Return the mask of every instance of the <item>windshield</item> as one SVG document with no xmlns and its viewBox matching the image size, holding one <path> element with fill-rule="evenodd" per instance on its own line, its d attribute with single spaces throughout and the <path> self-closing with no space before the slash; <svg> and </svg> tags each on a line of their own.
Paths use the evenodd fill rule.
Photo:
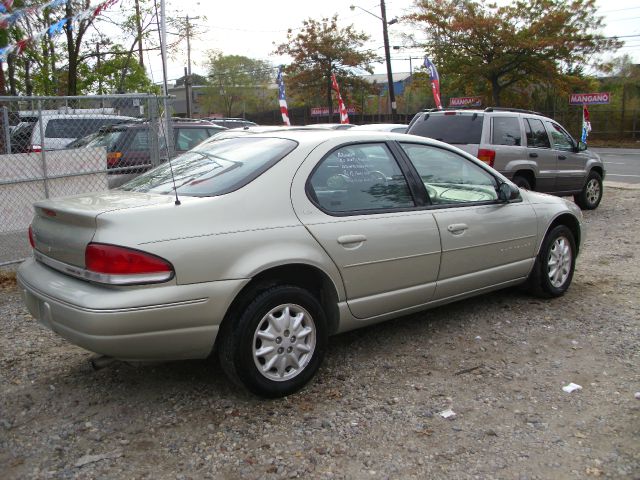
<svg viewBox="0 0 640 480">
<path fill-rule="evenodd" d="M 124 131 L 122 130 L 113 130 L 115 131 L 110 131 L 99 133 L 90 141 L 86 145 L 87 148 L 96 147 L 105 147 L 106 151 L 111 151 L 114 147 L 119 138 L 123 135 Z"/>
<path fill-rule="evenodd" d="M 425 113 L 422 119 L 420 119 L 411 126 L 408 133 L 431 138 L 451 144 L 480 144 L 483 122 L 483 114 L 469 113 L 448 112 L 443 114 L 437 113 Z"/>
<path fill-rule="evenodd" d="M 180 156 L 173 160 L 143 174 L 121 187 L 121 189 L 129 191 L 159 193 L 165 194 L 173 192 L 173 179 L 171 173 L 172 166 L 177 192 L 182 195 L 201 196 L 210 196 L 221 195 L 239 189 L 256 178 L 297 147 L 297 142 L 285 139 L 273 138 L 239 137 L 240 138 L 224 139 L 202 145 Z"/>
</svg>

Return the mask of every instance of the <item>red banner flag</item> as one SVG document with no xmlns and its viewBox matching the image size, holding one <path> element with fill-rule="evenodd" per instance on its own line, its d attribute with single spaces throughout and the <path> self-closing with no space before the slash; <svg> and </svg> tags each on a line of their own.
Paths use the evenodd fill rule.
<svg viewBox="0 0 640 480">
<path fill-rule="evenodd" d="M 340 124 L 350 124 L 348 115 L 347 110 L 341 97 L 335 74 L 333 73 L 331 78 L 332 82 L 331 88 L 336 92 L 338 99 L 339 110 L 340 116 Z"/>
</svg>

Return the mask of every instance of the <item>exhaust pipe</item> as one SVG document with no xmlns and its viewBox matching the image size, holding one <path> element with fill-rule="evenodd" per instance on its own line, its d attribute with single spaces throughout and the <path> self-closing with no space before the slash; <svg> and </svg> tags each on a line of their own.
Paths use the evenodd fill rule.
<svg viewBox="0 0 640 480">
<path fill-rule="evenodd" d="M 90 364 L 94 371 L 97 371 L 107 367 L 116 361 L 115 358 L 103 355 L 99 355 L 90 359 Z"/>
</svg>

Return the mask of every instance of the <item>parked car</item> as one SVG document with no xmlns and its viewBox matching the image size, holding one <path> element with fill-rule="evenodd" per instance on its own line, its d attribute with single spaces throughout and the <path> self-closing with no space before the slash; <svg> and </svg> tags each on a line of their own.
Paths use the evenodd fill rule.
<svg viewBox="0 0 640 480">
<path fill-rule="evenodd" d="M 77 139 L 98 131 L 101 127 L 135 120 L 131 117 L 105 114 L 56 114 L 44 114 L 31 122 L 22 122 L 11 134 L 10 141 L 12 153 L 38 152 L 42 150 L 57 150 L 64 149 L 70 143 Z M 41 129 L 44 134 L 44 139 L 41 134 Z"/>
<path fill-rule="evenodd" d="M 409 125 L 408 133 L 436 139 L 455 145 L 472 154 L 496 169 L 520 187 L 527 189 L 559 195 L 573 195 L 576 202 L 582 209 L 596 209 L 603 195 L 603 180 L 605 176 L 605 166 L 598 155 L 588 150 L 586 144 L 577 141 L 556 121 L 535 112 L 513 109 L 488 108 L 484 110 L 427 110 L 416 115 Z"/>
<path fill-rule="evenodd" d="M 404 124 L 366 124 L 362 125 L 357 125 L 353 127 L 355 130 L 372 131 L 384 131 L 398 133 L 406 133 L 408 126 Z"/>
<path fill-rule="evenodd" d="M 78 140 L 68 147 L 87 148 L 104 147 L 107 153 L 107 167 L 114 173 L 133 173 L 148 170 L 152 165 L 150 139 L 149 135 L 152 127 L 148 121 L 114 125 L 104 128 L 87 138 Z M 172 122 L 172 129 L 174 141 L 174 156 L 186 152 L 208 138 L 227 129 L 223 127 L 212 125 L 207 122 Z M 158 132 L 158 147 L 161 159 L 167 159 L 167 146 L 162 132 Z"/>
<path fill-rule="evenodd" d="M 29 312 L 42 323 L 75 344 L 106 356 L 129 360 L 164 360 L 204 358 L 216 352 L 226 373 L 255 393 L 270 398 L 289 394 L 304 386 L 316 374 L 327 348 L 329 336 L 493 290 L 525 283 L 532 292 L 544 297 L 560 297 L 569 288 L 584 234 L 581 211 L 573 202 L 516 188 L 507 178 L 469 154 L 442 142 L 399 133 L 282 130 L 207 142 L 112 191 L 39 201 L 29 233 L 34 256 L 22 264 L 17 275 Z"/>
<path fill-rule="evenodd" d="M 231 129 L 241 127 L 252 127 L 257 126 L 257 123 L 241 118 L 227 118 L 229 117 L 221 118 L 212 117 L 205 119 L 208 121 L 216 125 Z"/>
</svg>

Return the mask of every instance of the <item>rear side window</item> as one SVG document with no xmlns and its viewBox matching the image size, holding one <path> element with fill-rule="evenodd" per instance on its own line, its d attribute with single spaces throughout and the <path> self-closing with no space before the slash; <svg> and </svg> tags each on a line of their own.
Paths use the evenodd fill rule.
<svg viewBox="0 0 640 480">
<path fill-rule="evenodd" d="M 413 207 L 414 203 L 406 180 L 395 159 L 385 144 L 359 144 L 343 146 L 325 157 L 315 170 L 308 183 L 308 192 L 318 206 L 329 213 L 337 213 L 360 212 L 370 210 L 376 211 L 392 209 Z"/>
<path fill-rule="evenodd" d="M 172 167 L 178 194 L 189 196 L 214 196 L 228 193 L 245 186 L 270 168 L 296 148 L 298 144 L 293 140 L 274 138 L 242 137 L 218 140 L 196 148 L 139 176 L 120 188 L 129 191 L 169 194 L 173 192 L 173 179 L 171 173 Z M 275 184 L 274 188 L 282 187 Z"/>
<path fill-rule="evenodd" d="M 521 132 L 519 120 L 517 117 L 499 117 L 497 116 L 492 118 L 492 144 L 496 145 L 517 146 L 521 146 Z"/>
<path fill-rule="evenodd" d="M 451 112 L 450 113 L 440 114 L 427 113 L 419 120 L 412 125 L 407 133 L 435 139 L 451 144 L 480 144 L 481 138 L 484 115 L 475 113 L 471 114 L 464 113 L 462 114 Z"/>
<path fill-rule="evenodd" d="M 118 123 L 122 120 L 115 119 L 102 118 L 59 118 L 57 119 L 50 119 L 47 123 L 45 131 L 45 137 L 50 138 L 79 138 L 98 131 L 103 126 Z"/>
<path fill-rule="evenodd" d="M 202 128 L 176 128 L 176 135 L 175 149 L 183 151 L 189 150 L 197 145 L 210 136 L 210 129 Z"/>
<path fill-rule="evenodd" d="M 541 120 L 529 118 L 524 120 L 527 139 L 527 144 L 529 147 L 542 148 L 550 148 L 550 144 L 548 136 L 543 124 Z"/>
</svg>

